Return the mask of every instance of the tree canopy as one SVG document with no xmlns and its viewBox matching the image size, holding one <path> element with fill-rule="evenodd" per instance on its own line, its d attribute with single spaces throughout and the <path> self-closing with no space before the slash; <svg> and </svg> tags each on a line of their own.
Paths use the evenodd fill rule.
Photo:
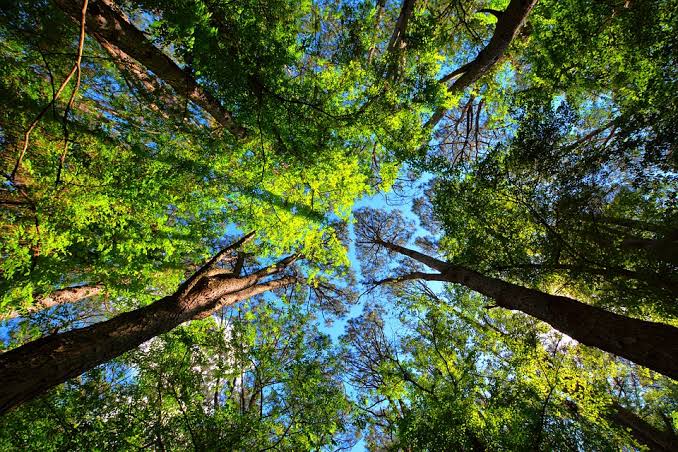
<svg viewBox="0 0 678 452">
<path fill-rule="evenodd" d="M 352 0 L 254 1 L 0 0 L 0 382 L 0 442 L 2 450 L 507 450 L 675 450 L 678 446 L 678 158 L 676 154 L 678 110 L 678 3 L 673 0 Z"/>
</svg>

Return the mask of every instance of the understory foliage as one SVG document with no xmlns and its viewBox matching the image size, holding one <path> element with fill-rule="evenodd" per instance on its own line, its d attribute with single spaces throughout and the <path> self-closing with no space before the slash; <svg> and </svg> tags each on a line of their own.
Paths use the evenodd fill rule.
<svg viewBox="0 0 678 452">
<path fill-rule="evenodd" d="M 201 322 L 195 322 L 144 344 L 137 350 L 103 368 L 98 368 L 65 385 L 44 398 L 8 415 L 2 422 L 0 443 L 4 450 L 41 450 L 104 449 L 127 450 L 150 448 L 168 450 L 208 450 L 271 449 L 306 450 L 317 449 L 350 434 L 350 407 L 340 384 L 339 364 L 331 352 L 329 338 L 309 322 L 309 316 L 290 304 L 274 307 L 261 302 L 246 306 L 246 313 L 232 312 Z M 33 428 L 22 428 L 28 422 Z"/>
<path fill-rule="evenodd" d="M 0 419 L 0 450 L 498 450 L 675 450 L 678 446 L 678 386 L 670 377 L 567 336 L 533 315 L 502 307 L 506 300 L 472 291 L 466 278 L 450 281 L 451 268 L 547 296 L 561 296 L 624 318 L 678 326 L 678 158 L 676 153 L 678 113 L 678 3 L 674 0 L 403 0 L 349 1 L 327 0 L 140 0 L 0 0 L 0 347 L 5 353 L 27 350 L 40 359 L 40 344 L 69 338 L 171 302 L 175 307 L 221 282 L 255 277 L 256 294 L 225 305 L 218 300 L 169 332 L 131 339 L 107 361 L 94 359 L 76 376 L 64 372 L 57 387 L 36 388 L 29 401 L 11 409 L 2 405 L 14 382 L 2 382 L 8 354 L 0 355 Z M 57 373 L 72 357 L 57 346 L 46 368 Z M 431 274 L 420 256 L 446 266 Z M 222 256 L 219 250 L 245 236 L 241 246 Z M 611 337 L 608 341 L 635 348 L 627 338 Z M 154 320 L 139 314 L 139 331 Z M 82 356 L 101 354 L 82 345 Z"/>
<path fill-rule="evenodd" d="M 359 389 L 361 396 L 358 418 L 369 430 L 368 441 L 376 448 L 408 450 L 615 450 L 633 443 L 624 430 L 615 425 L 611 415 L 615 404 L 621 401 L 642 410 L 632 388 L 636 385 L 648 385 L 647 400 L 654 400 L 658 411 L 651 414 L 659 419 L 675 410 L 675 383 L 655 379 L 640 369 L 630 367 L 608 355 L 587 350 L 561 335 L 526 317 L 497 310 L 488 311 L 481 298 L 462 290 L 437 293 L 422 284 L 399 293 L 399 301 L 392 313 L 401 324 L 397 330 L 389 328 L 388 314 L 378 309 L 367 309 L 363 316 L 350 322 L 344 339 L 348 345 L 349 381 Z"/>
</svg>

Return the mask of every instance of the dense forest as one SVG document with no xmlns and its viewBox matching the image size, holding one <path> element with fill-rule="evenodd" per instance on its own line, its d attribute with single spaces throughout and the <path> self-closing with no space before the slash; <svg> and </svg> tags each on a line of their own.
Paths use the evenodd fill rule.
<svg viewBox="0 0 678 452">
<path fill-rule="evenodd" d="M 0 0 L 0 451 L 136 450 L 613 451 L 678 451 L 678 0 Z"/>
</svg>

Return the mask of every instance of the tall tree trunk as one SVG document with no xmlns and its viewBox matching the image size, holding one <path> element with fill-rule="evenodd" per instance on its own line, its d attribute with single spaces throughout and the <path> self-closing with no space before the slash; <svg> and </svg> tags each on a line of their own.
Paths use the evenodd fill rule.
<svg viewBox="0 0 678 452">
<path fill-rule="evenodd" d="M 182 69 L 169 57 L 152 43 L 141 30 L 135 27 L 111 0 L 91 0 L 88 5 L 86 23 L 88 33 L 100 42 L 105 49 L 115 58 L 130 57 L 136 60 L 154 73 L 178 93 L 185 96 L 208 112 L 212 117 L 235 136 L 241 139 L 246 133 L 245 129 L 234 121 L 231 112 L 227 111 L 214 96 L 201 87 L 195 79 L 189 72 Z M 68 15 L 79 21 L 82 2 L 78 0 L 54 0 L 55 4 Z M 143 84 L 146 80 L 139 80 Z"/>
<path fill-rule="evenodd" d="M 96 366 L 106 362 L 156 336 L 169 331 L 188 320 L 204 318 L 220 307 L 232 304 L 258 294 L 292 283 L 293 277 L 283 277 L 262 283 L 264 278 L 282 271 L 295 260 L 293 256 L 246 276 L 230 273 L 212 271 L 216 263 L 226 251 L 243 243 L 244 239 L 220 253 L 189 278 L 174 294 L 162 298 L 149 305 L 117 316 L 109 320 L 84 328 L 42 338 L 6 352 L 0 356 L 0 413 L 32 399 L 53 387 Z"/>
<path fill-rule="evenodd" d="M 408 256 L 438 271 L 433 274 L 417 272 L 391 279 L 398 281 L 416 279 L 443 281 L 463 285 L 490 298 L 494 299 L 498 306 L 513 310 L 517 310 L 550 324 L 554 328 L 580 342 L 614 354 L 678 380 L 678 328 L 661 323 L 651 322 L 619 315 L 578 301 L 571 298 L 549 294 L 481 274 L 470 269 L 449 263 L 399 245 L 376 239 L 375 243 L 395 252 Z"/>
<path fill-rule="evenodd" d="M 414 11 L 416 0 L 402 0 L 401 9 L 395 25 L 394 30 L 387 46 L 386 51 L 392 59 L 388 64 L 388 77 L 395 76 L 399 71 L 404 60 L 404 56 L 403 52 L 407 45 L 405 38 L 409 21 Z"/>
</svg>

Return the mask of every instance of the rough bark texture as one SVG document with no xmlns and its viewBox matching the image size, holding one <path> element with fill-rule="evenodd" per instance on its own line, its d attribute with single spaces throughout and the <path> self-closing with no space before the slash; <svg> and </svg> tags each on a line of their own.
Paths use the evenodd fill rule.
<svg viewBox="0 0 678 452">
<path fill-rule="evenodd" d="M 235 303 L 255 295 L 294 282 L 290 276 L 262 283 L 261 279 L 279 272 L 293 262 L 294 258 L 288 258 L 248 276 L 239 276 L 233 273 L 211 277 L 203 276 L 215 261 L 211 260 L 183 284 L 175 294 L 162 298 L 147 306 L 117 316 L 109 320 L 84 328 L 45 337 L 9 351 L 0 356 L 0 414 L 43 393 L 49 389 L 98 365 L 106 362 L 158 335 L 169 331 L 186 321 L 207 317 L 218 308 Z"/>
<path fill-rule="evenodd" d="M 87 12 L 87 32 L 96 39 L 101 42 L 105 49 L 110 52 L 106 47 L 114 46 L 119 51 L 136 60 L 154 73 L 178 93 L 185 96 L 207 111 L 214 119 L 238 138 L 244 137 L 246 131 L 234 121 L 232 114 L 224 109 L 216 98 L 202 88 L 190 74 L 183 70 L 170 58 L 148 40 L 144 33 L 132 24 L 111 0 L 92 0 L 89 5 Z M 77 19 L 81 6 L 81 2 L 77 0 L 54 0 L 55 4 L 63 11 L 70 16 Z"/>
<path fill-rule="evenodd" d="M 522 27 L 529 13 L 537 2 L 537 0 L 511 0 L 505 11 L 499 15 L 494 34 L 487 45 L 480 52 L 474 60 L 441 79 L 441 83 L 445 83 L 455 76 L 462 74 L 448 89 L 449 92 L 456 93 L 471 85 L 488 72 L 504 55 L 510 44 Z M 434 127 L 444 116 L 446 111 L 442 109 L 437 109 L 427 123 L 427 126 Z"/>
<path fill-rule="evenodd" d="M 622 357 L 672 378 L 678 379 L 678 328 L 661 323 L 651 322 L 619 315 L 578 301 L 567 297 L 553 295 L 484 275 L 472 270 L 436 259 L 419 252 L 391 243 L 380 241 L 377 243 L 393 251 L 410 257 L 440 272 L 439 276 L 447 282 L 460 284 L 495 300 L 498 306 L 525 313 L 549 324 L 554 328 L 583 344 L 595 347 Z M 400 279 L 412 279 L 405 276 Z"/>
<path fill-rule="evenodd" d="M 31 306 L 24 312 L 26 313 L 33 313 L 59 305 L 74 303 L 90 297 L 99 295 L 103 291 L 103 286 L 99 285 L 85 285 L 81 286 L 75 286 L 57 290 L 48 295 L 40 298 Z M 18 311 L 13 311 L 6 315 L 4 319 L 14 318 L 25 313 Z"/>
</svg>

